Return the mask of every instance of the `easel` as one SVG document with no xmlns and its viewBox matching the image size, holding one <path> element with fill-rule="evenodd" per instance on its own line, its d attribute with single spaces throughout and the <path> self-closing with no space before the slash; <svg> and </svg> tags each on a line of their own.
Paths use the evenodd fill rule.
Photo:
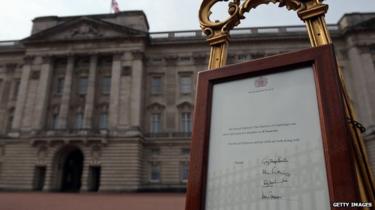
<svg viewBox="0 0 375 210">
<path fill-rule="evenodd" d="M 300 19 L 305 22 L 312 47 L 315 47 L 332 43 L 325 21 L 325 15 L 328 9 L 328 5 L 322 4 L 322 0 L 243 0 L 245 1 L 236 0 L 230 1 L 228 10 L 229 16 L 225 21 L 219 22 L 213 22 L 208 18 L 211 14 L 211 9 L 217 2 L 229 0 L 203 0 L 199 13 L 200 25 L 203 31 L 207 36 L 207 40 L 211 47 L 208 69 L 215 69 L 225 65 L 227 58 L 227 51 L 230 37 L 229 33 L 235 26 L 239 25 L 241 20 L 245 18 L 244 14 L 262 4 L 274 3 L 278 3 L 280 7 L 285 7 L 289 10 L 296 11 Z M 356 176 L 360 194 L 362 202 L 375 202 L 375 183 L 371 172 L 363 139 L 359 129 L 353 124 L 350 128 L 352 139 L 352 144 L 354 156 L 353 158 L 355 165 Z M 345 103 L 346 113 L 346 117 L 351 123 L 356 122 L 355 118 L 354 110 L 350 102 L 341 70 L 339 69 L 341 93 Z"/>
</svg>

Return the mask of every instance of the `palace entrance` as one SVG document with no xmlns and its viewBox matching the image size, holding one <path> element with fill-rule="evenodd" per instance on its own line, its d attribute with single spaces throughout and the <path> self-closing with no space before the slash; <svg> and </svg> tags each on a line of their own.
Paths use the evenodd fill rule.
<svg viewBox="0 0 375 210">
<path fill-rule="evenodd" d="M 81 180 L 83 165 L 83 153 L 79 148 L 75 147 L 68 147 L 63 149 L 58 153 L 57 162 L 57 173 L 56 186 L 58 191 L 65 192 L 79 192 L 81 187 Z"/>
<path fill-rule="evenodd" d="M 66 192 L 77 192 L 80 190 L 81 184 L 81 179 L 83 164 L 83 156 L 82 152 L 78 149 L 76 149 L 67 154 L 66 159 L 63 165 L 63 173 L 61 187 L 61 191 Z"/>
</svg>

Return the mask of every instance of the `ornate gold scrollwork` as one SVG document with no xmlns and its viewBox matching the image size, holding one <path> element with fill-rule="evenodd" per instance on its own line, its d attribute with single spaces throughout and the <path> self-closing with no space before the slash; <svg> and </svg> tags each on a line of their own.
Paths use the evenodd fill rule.
<svg viewBox="0 0 375 210">
<path fill-rule="evenodd" d="M 262 4 L 279 3 L 279 7 L 285 7 L 289 10 L 293 10 L 298 11 L 304 8 L 304 4 L 297 0 L 246 0 L 242 2 L 242 5 L 240 0 L 235 0 L 231 1 L 227 0 L 203 0 L 200 10 L 199 14 L 200 24 L 203 31 L 207 36 L 209 41 L 213 37 L 226 34 L 236 26 L 240 24 L 240 20 L 245 18 L 244 15 L 246 13 Z M 212 13 L 211 10 L 214 5 L 219 2 L 224 2 L 228 2 L 228 12 L 229 16 L 226 20 L 222 21 L 211 21 L 209 17 L 210 17 Z"/>
<path fill-rule="evenodd" d="M 228 33 L 235 26 L 239 24 L 238 19 L 239 21 L 238 13 L 239 15 L 239 10 L 240 0 L 234 0 L 234 2 L 229 2 L 228 7 L 229 5 L 228 12 L 230 16 L 229 18 L 228 18 L 224 21 L 221 22 L 217 21 L 213 22 L 208 18 L 212 15 L 211 9 L 216 3 L 224 1 L 229 1 L 227 0 L 204 0 L 201 7 L 200 18 L 201 27 L 204 33 L 207 35 L 208 39 L 220 35 L 224 35 Z"/>
<path fill-rule="evenodd" d="M 305 4 L 298 0 L 241 0 L 231 0 L 233 1 L 225 0 L 203 0 L 200 9 L 199 13 L 200 25 L 202 30 L 207 36 L 207 40 L 212 47 L 210 59 L 209 64 L 209 69 L 217 68 L 222 66 L 226 64 L 227 51 L 227 47 L 230 35 L 229 32 L 236 26 L 240 24 L 241 19 L 245 18 L 244 14 L 257 7 L 262 4 L 279 3 L 279 7 L 285 7 L 289 10 L 301 11 L 305 8 Z M 210 17 L 212 13 L 211 10 L 214 5 L 219 2 L 224 2 L 228 2 L 228 12 L 229 16 L 226 20 L 222 21 L 211 21 Z"/>
</svg>

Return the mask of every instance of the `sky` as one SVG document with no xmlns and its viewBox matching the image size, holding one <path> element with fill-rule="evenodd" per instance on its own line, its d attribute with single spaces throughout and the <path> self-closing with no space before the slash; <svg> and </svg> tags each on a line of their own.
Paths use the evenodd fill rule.
<svg viewBox="0 0 375 210">
<path fill-rule="evenodd" d="M 92 14 L 104 14 L 110 12 L 110 4 L 111 0 L 0 0 L 0 40 L 15 40 L 24 38 L 30 35 L 32 25 L 32 21 L 35 17 L 55 15 L 58 16 L 66 16 Z M 198 11 L 202 0 L 117 0 L 122 11 L 131 10 L 142 10 L 146 13 L 150 26 L 150 31 L 154 32 L 184 30 L 199 29 Z M 267 26 L 286 25 L 298 25 L 302 24 L 295 12 L 286 10 L 285 8 L 278 8 L 275 4 L 261 6 L 247 14 L 246 19 L 239 27 Z M 327 0 L 324 2 L 330 6 L 330 8 L 326 16 L 327 23 L 337 23 L 344 13 L 361 12 L 375 12 L 375 0 Z M 212 20 L 221 20 L 225 18 L 227 3 L 223 2 L 219 2 L 213 8 Z"/>
</svg>

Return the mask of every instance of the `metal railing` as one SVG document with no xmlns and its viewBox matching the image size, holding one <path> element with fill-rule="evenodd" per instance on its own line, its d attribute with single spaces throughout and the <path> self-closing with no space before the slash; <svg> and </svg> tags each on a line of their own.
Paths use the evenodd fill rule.
<svg viewBox="0 0 375 210">
<path fill-rule="evenodd" d="M 164 138 L 168 139 L 173 138 L 191 138 L 192 134 L 191 132 L 166 132 L 148 133 L 144 133 L 140 131 L 129 129 L 122 130 L 98 129 L 47 129 L 45 130 L 40 130 L 20 131 L 14 130 L 8 133 L 7 137 L 13 137 L 26 136 L 38 138 L 61 137 L 104 137 L 115 136 L 128 135 L 133 132 L 140 132 L 136 135 L 147 137 L 145 138 Z"/>
<path fill-rule="evenodd" d="M 160 132 L 156 133 L 145 133 L 145 135 L 143 136 L 150 138 L 190 138 L 192 133 L 190 132 Z"/>
<path fill-rule="evenodd" d="M 46 130 L 38 131 L 35 133 L 35 135 L 40 136 L 44 136 L 48 137 L 49 136 L 104 136 L 108 135 L 109 131 L 106 129 L 50 129 Z"/>
</svg>

